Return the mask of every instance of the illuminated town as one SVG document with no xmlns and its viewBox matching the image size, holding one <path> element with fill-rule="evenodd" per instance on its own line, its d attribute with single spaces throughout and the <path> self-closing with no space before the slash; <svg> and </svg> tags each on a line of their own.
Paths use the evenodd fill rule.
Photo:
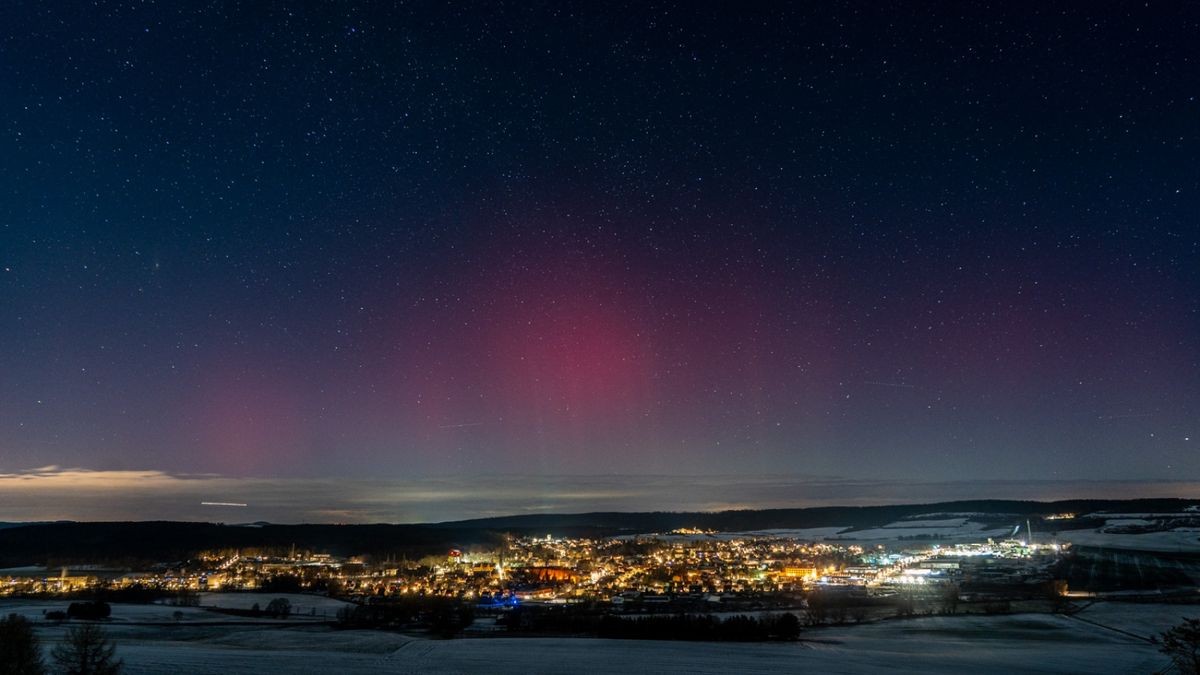
<svg viewBox="0 0 1200 675">
<path fill-rule="evenodd" d="M 478 609 L 501 611 L 519 605 L 601 604 L 613 612 L 708 611 L 803 608 L 813 593 L 827 592 L 866 598 L 887 598 L 906 592 L 952 589 L 966 601 L 973 597 L 1026 598 L 1065 593 L 1065 583 L 1054 580 L 1054 567 L 1067 547 L 1010 539 L 948 544 L 865 545 L 807 540 L 770 534 L 729 534 L 686 529 L 663 534 L 604 538 L 508 537 L 497 547 L 450 551 L 417 559 L 372 560 L 290 549 L 277 555 L 246 551 L 208 552 L 187 563 L 160 564 L 147 571 L 85 566 L 53 570 L 37 567 L 4 570 L 0 579 L 4 595 L 55 595 L 105 590 L 143 589 L 184 596 L 209 591 L 287 591 L 325 594 L 365 605 L 408 596 L 451 598 L 474 604 Z"/>
</svg>

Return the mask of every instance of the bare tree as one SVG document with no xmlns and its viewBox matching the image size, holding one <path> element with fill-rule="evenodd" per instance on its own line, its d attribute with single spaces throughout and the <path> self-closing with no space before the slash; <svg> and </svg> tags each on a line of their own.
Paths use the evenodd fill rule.
<svg viewBox="0 0 1200 675">
<path fill-rule="evenodd" d="M 1200 675 L 1200 619 L 1190 619 L 1184 618 L 1184 622 L 1162 633 L 1162 645 L 1159 650 L 1170 657 L 1174 668 L 1183 675 Z"/>
<path fill-rule="evenodd" d="M 828 599 L 821 593 L 811 593 L 807 596 L 806 603 L 805 617 L 808 625 L 813 626 L 822 625 L 827 619 L 829 615 Z"/>
<path fill-rule="evenodd" d="M 944 614 L 956 614 L 959 602 L 959 589 L 957 585 L 952 583 L 943 586 L 941 594 L 941 609 Z"/>
<path fill-rule="evenodd" d="M 66 641 L 56 646 L 52 652 L 52 658 L 59 671 L 67 675 L 118 675 L 121 671 L 124 662 L 115 658 L 115 645 L 109 641 L 100 627 L 93 624 L 86 624 L 69 630 Z"/>
<path fill-rule="evenodd" d="M 896 617 L 910 617 L 915 615 L 916 611 L 916 596 L 911 590 L 906 589 L 899 591 L 895 598 Z"/>
<path fill-rule="evenodd" d="M 868 608 L 861 604 L 856 604 L 851 611 L 851 617 L 855 624 L 862 623 L 868 616 Z"/>
<path fill-rule="evenodd" d="M 286 618 L 291 614 L 292 608 L 290 601 L 286 598 L 275 598 L 268 603 L 264 612 L 272 617 L 281 618 Z"/>
</svg>

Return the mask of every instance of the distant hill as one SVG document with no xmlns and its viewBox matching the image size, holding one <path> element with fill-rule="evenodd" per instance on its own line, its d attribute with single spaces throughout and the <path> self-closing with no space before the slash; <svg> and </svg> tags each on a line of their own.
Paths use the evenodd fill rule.
<svg viewBox="0 0 1200 675">
<path fill-rule="evenodd" d="M 71 522 L 69 521 L 39 521 L 37 522 L 0 522 L 0 530 L 11 528 L 22 527 L 33 525 L 39 525 L 48 524 L 52 522 Z"/>
<path fill-rule="evenodd" d="M 963 513 L 1017 516 L 1021 518 L 1038 517 L 1060 513 L 1181 511 L 1196 501 L 1179 499 L 1137 499 L 1133 500 L 1070 500 L 1051 502 L 1000 500 L 957 501 L 926 504 L 855 507 L 824 507 L 758 510 L 736 510 L 716 512 L 662 512 L 640 513 L 605 512 L 577 514 L 534 514 L 456 521 L 436 524 L 444 528 L 537 530 L 541 529 L 584 528 L 646 532 L 664 531 L 684 527 L 695 527 L 720 531 L 737 531 L 771 529 L 792 529 L 835 526 L 858 527 L 876 526 L 920 515 L 943 513 Z"/>
<path fill-rule="evenodd" d="M 203 550 L 295 547 L 343 555 L 418 556 L 466 546 L 497 543 L 504 534 L 553 534 L 561 536 L 596 536 L 667 531 L 683 527 L 736 531 L 840 526 L 858 528 L 877 526 L 917 516 L 944 513 L 980 514 L 977 518 L 1010 521 L 1065 512 L 1177 512 L 1197 502 L 1177 499 L 1140 499 L 1136 500 L 1073 500 L 1050 502 L 995 500 L 962 501 L 911 505 L 688 512 L 550 514 L 510 516 L 428 524 L 327 525 L 323 524 L 281 525 L 254 522 L 251 526 L 188 522 L 65 522 L 26 524 L 0 528 L 0 567 L 34 564 L 56 565 L 85 562 L 116 562 L 128 564 L 184 560 Z"/>
<path fill-rule="evenodd" d="M 60 564 L 104 561 L 133 565 L 148 562 L 185 560 L 204 550 L 237 549 L 287 549 L 294 545 L 299 548 L 331 552 L 336 554 L 421 555 L 443 550 L 450 544 L 464 545 L 491 541 L 492 533 L 467 528 L 452 531 L 434 526 L 418 525 L 264 525 L 252 527 L 189 522 L 152 521 L 148 522 L 80 522 L 31 525 L 0 530 L 0 567 L 29 564 Z"/>
</svg>

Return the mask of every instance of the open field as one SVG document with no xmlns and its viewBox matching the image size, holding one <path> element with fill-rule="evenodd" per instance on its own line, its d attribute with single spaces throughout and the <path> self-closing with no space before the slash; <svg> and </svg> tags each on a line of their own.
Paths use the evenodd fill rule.
<svg viewBox="0 0 1200 675">
<path fill-rule="evenodd" d="M 1131 534 L 1114 533 L 1095 530 L 1069 530 L 1056 533 L 1053 537 L 1056 541 L 1069 542 L 1078 546 L 1098 547 L 1103 548 L 1200 554 L 1200 532 L 1190 529 L 1176 529 L 1166 531 Z"/>
<path fill-rule="evenodd" d="M 339 631 L 310 622 L 291 621 L 269 624 L 230 617 L 221 624 L 208 623 L 206 617 L 221 616 L 188 607 L 178 625 L 145 625 L 137 622 L 172 618 L 175 607 L 115 605 L 108 629 L 131 675 L 171 672 L 180 675 L 218 672 L 231 675 L 265 672 L 336 673 L 592 673 L 620 672 L 761 673 L 798 672 L 846 673 L 887 671 L 898 673 L 1150 673 L 1166 665 L 1154 647 L 1142 639 L 1178 622 L 1183 615 L 1200 615 L 1200 606 L 1096 603 L 1076 618 L 1039 614 L 988 616 L 928 617 L 806 631 L 803 642 L 755 644 L 625 641 L 578 638 L 490 638 L 434 640 L 376 631 Z M 40 622 L 42 609 L 60 602 L 0 601 L 0 613 L 18 612 Z M 47 649 L 64 635 L 67 627 L 39 624 L 38 631 Z"/>
<path fill-rule="evenodd" d="M 1157 592 L 1177 593 L 1181 590 L 1193 589 L 1200 584 L 1200 559 L 1193 554 L 1185 556 L 1162 552 L 1116 549 L 1079 548 L 1064 566 L 1060 567 L 1059 572 L 1073 590 L 1107 593 L 1134 593 Z"/>
<path fill-rule="evenodd" d="M 334 620 L 338 610 L 351 603 L 324 596 L 307 594 L 267 593 L 207 592 L 200 594 L 200 606 L 244 610 L 249 610 L 256 604 L 265 607 L 273 598 L 284 598 L 290 601 L 293 617 L 313 617 Z"/>
</svg>

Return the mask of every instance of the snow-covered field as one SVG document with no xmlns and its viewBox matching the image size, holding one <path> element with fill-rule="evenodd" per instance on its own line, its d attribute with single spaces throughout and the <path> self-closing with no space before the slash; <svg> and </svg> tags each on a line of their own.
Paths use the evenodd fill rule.
<svg viewBox="0 0 1200 675">
<path fill-rule="evenodd" d="M 820 541 L 863 542 L 879 543 L 909 541 L 916 539 L 937 537 L 939 542 L 951 541 L 960 542 L 982 541 L 987 538 L 1006 539 L 1013 533 L 1011 527 L 991 528 L 963 513 L 961 517 L 917 520 L 903 520 L 872 528 L 860 530 L 842 527 L 813 528 L 805 530 L 769 530 L 736 534 L 731 537 L 757 534 L 790 537 Z M 1165 531 L 1130 534 L 1105 531 L 1110 528 L 1149 525 L 1154 517 L 1165 515 L 1177 516 L 1181 514 L 1113 514 L 1101 528 L 1034 533 L 1039 542 L 1045 537 L 1082 546 L 1147 551 L 1200 553 L 1200 530 L 1194 527 L 1180 527 Z"/>
<path fill-rule="evenodd" d="M 693 541 L 709 539 L 735 539 L 749 537 L 784 537 L 807 541 L 868 542 L 875 544 L 919 542 L 924 539 L 935 539 L 939 543 L 981 542 L 988 538 L 1005 539 L 1012 535 L 1012 527 L 991 527 L 975 520 L 967 513 L 950 518 L 930 518 L 898 521 L 877 527 L 858 530 L 842 526 L 795 529 L 774 529 L 706 534 L 681 534 L 657 535 L 663 541 Z M 1154 514 L 1114 514 L 1101 529 L 1066 530 L 1055 533 L 1037 532 L 1034 537 L 1039 541 L 1046 537 L 1083 546 L 1148 551 L 1181 552 L 1200 552 L 1200 531 L 1191 527 L 1180 527 L 1168 531 L 1133 534 L 1106 532 L 1105 528 L 1150 524 Z M 637 534 L 618 538 L 634 539 Z M 1024 521 L 1014 520 L 1014 526 Z"/>
<path fill-rule="evenodd" d="M 1059 532 L 1052 537 L 1058 541 L 1067 542 L 1081 546 L 1085 546 L 1146 551 L 1185 552 L 1191 553 L 1200 552 L 1200 533 L 1193 528 L 1179 528 L 1166 531 L 1135 534 L 1121 534 L 1092 530 L 1068 530 Z M 1109 521 L 1109 526 L 1122 521 Z"/>
<path fill-rule="evenodd" d="M 969 517 L 962 517 L 894 522 L 875 528 L 855 530 L 847 526 L 837 526 L 794 529 L 773 529 L 707 534 L 670 534 L 657 536 L 664 541 L 694 541 L 708 539 L 736 539 L 748 537 L 779 537 L 810 541 L 860 541 L 883 542 L 923 536 L 934 537 L 944 540 L 973 541 L 982 541 L 988 537 L 1002 538 L 1011 534 L 1011 527 L 987 529 L 984 524 L 972 521 Z M 635 538 L 631 535 L 624 538 Z"/>
<path fill-rule="evenodd" d="M 130 623 L 183 621 L 190 623 L 208 621 L 222 621 L 237 620 L 237 618 L 213 613 L 194 607 L 177 607 L 155 604 L 112 604 L 112 613 L 107 623 L 116 625 Z M 71 601 L 67 600 L 0 600 L 0 614 L 6 615 L 13 613 L 21 615 L 31 621 L 42 622 L 46 612 L 58 610 L 65 611 Z M 175 614 L 178 610 L 182 618 L 176 619 Z"/>
<path fill-rule="evenodd" d="M 205 607 L 214 607 L 245 610 L 251 609 L 256 603 L 263 609 L 273 598 L 284 598 L 290 601 L 293 615 L 300 617 L 307 616 L 325 616 L 331 620 L 336 617 L 337 610 L 351 603 L 323 596 L 304 594 L 270 593 L 230 593 L 212 592 L 200 594 L 200 606 Z"/>
<path fill-rule="evenodd" d="M 1187 518 L 1195 518 L 1196 512 L 1182 513 L 1118 513 L 1108 514 L 1098 513 L 1088 514 L 1085 518 L 1105 518 L 1105 525 L 1097 529 L 1062 531 L 1055 536 L 1061 541 L 1068 541 L 1077 545 L 1148 551 L 1181 552 L 1193 553 L 1200 552 L 1200 529 L 1188 525 Z M 1111 532 L 1115 529 L 1150 526 L 1156 522 L 1162 522 L 1168 525 L 1175 524 L 1180 526 L 1155 532 L 1131 533 Z"/>
<path fill-rule="evenodd" d="M 1140 635 L 1148 637 L 1156 635 L 1182 622 L 1184 618 L 1200 618 L 1200 605 L 1111 602 L 1101 602 L 1086 607 L 1078 616 L 1104 625 L 1116 627 Z"/>
<path fill-rule="evenodd" d="M 578 638 L 498 638 L 428 640 L 375 631 L 339 631 L 300 622 L 275 626 L 233 623 L 217 626 L 183 622 L 177 626 L 141 626 L 115 621 L 107 626 L 130 675 L 220 673 L 227 675 L 258 673 L 506 673 L 740 673 L 806 672 L 835 673 L 891 672 L 896 673 L 1150 673 L 1167 665 L 1152 645 L 1125 634 L 1063 616 L 1027 615 L 934 617 L 807 631 L 803 642 L 784 644 L 734 644 L 603 640 Z M 1097 603 L 1080 616 L 1146 637 L 1178 622 L 1183 614 L 1200 615 L 1200 606 Z M 17 611 L 39 621 L 43 604 L 0 601 L 0 614 Z M 175 609 L 114 605 L 114 617 L 156 616 Z M 39 625 L 38 632 L 47 648 L 62 637 L 66 627 Z M 203 610 L 183 609 L 188 616 Z"/>
<path fill-rule="evenodd" d="M 349 603 L 325 597 L 299 594 L 207 593 L 201 597 L 202 607 L 180 607 L 164 604 L 111 604 L 112 613 L 107 622 L 113 629 L 124 629 L 141 623 L 171 623 L 183 625 L 223 624 L 240 622 L 249 624 L 269 622 L 277 622 L 284 625 L 326 620 L 334 620 L 338 609 Z M 0 615 L 19 614 L 32 621 L 41 622 L 47 612 L 67 609 L 70 600 L 0 600 Z M 208 611 L 205 607 L 217 607 L 235 609 L 249 609 L 256 603 L 263 607 L 276 597 L 287 598 L 292 604 L 293 615 L 285 620 L 277 620 L 266 617 L 244 617 Z"/>
<path fill-rule="evenodd" d="M 806 541 L 821 541 L 834 536 L 848 528 L 843 526 L 807 528 L 799 529 L 770 529 L 730 533 L 720 533 L 716 536 L 726 539 L 732 539 L 743 538 L 747 536 L 754 536 L 788 538 Z"/>
<path fill-rule="evenodd" d="M 966 517 L 919 521 L 899 521 L 875 528 L 853 531 L 847 531 L 827 538 L 836 541 L 869 541 L 873 542 L 894 541 L 901 538 L 930 537 L 937 537 L 941 540 L 972 541 L 981 541 L 989 537 L 1004 538 L 1011 534 L 1012 527 L 987 529 L 986 525 L 972 520 Z"/>
<path fill-rule="evenodd" d="M 967 524 L 970 519 L 966 517 L 949 518 L 926 520 L 906 520 L 898 521 L 882 527 L 886 528 L 960 528 Z"/>
</svg>

